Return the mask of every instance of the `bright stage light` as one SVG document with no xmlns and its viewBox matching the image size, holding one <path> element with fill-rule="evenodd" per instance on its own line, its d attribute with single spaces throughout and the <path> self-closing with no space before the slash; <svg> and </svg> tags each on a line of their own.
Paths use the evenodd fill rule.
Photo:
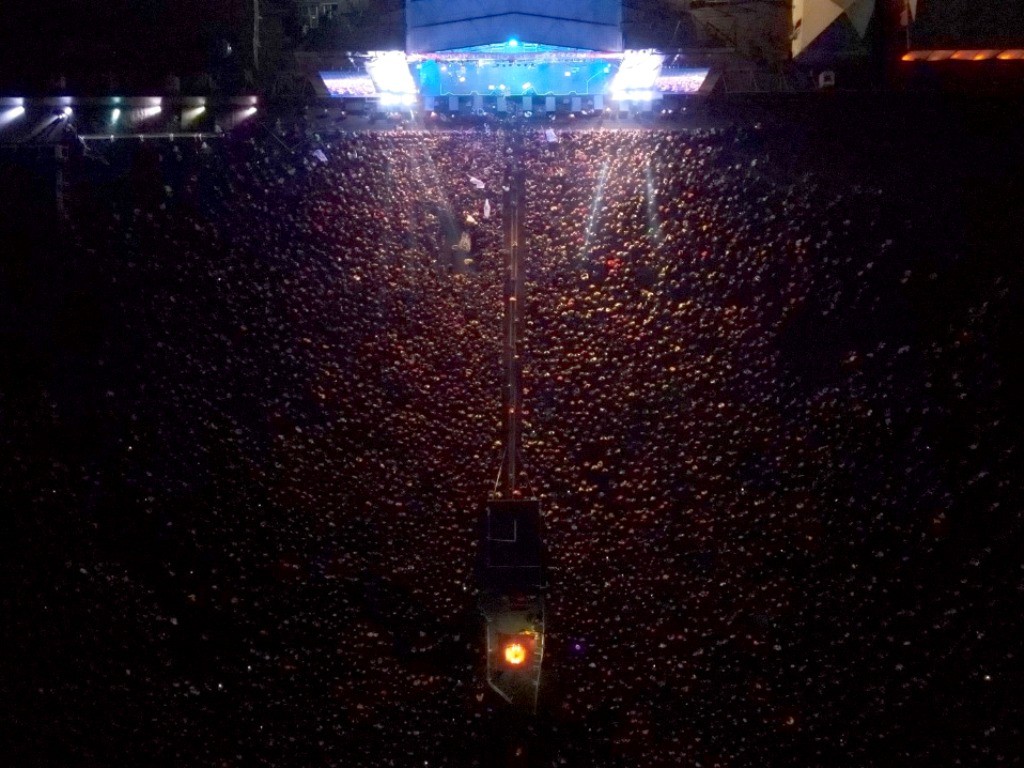
<svg viewBox="0 0 1024 768">
<path fill-rule="evenodd" d="M 659 94 L 651 90 L 630 90 L 628 91 L 616 91 L 612 93 L 612 99 L 616 101 L 649 102 L 655 100 Z"/>
<path fill-rule="evenodd" d="M 519 43 L 517 39 L 513 38 L 511 38 L 508 42 L 509 47 L 514 48 L 518 47 Z"/>
<path fill-rule="evenodd" d="M 513 666 L 520 666 L 526 659 L 526 649 L 521 643 L 513 642 L 506 645 L 504 649 L 504 658 L 507 663 Z"/>
<path fill-rule="evenodd" d="M 25 106 L 19 105 L 10 108 L 0 113 L 0 126 L 3 126 L 11 122 L 24 115 L 26 111 Z"/>
<path fill-rule="evenodd" d="M 366 66 L 366 70 L 383 100 L 387 96 L 399 97 L 398 103 L 413 103 L 410 101 L 402 101 L 411 96 L 414 102 L 417 92 L 417 88 L 409 67 L 408 59 L 403 51 L 386 51 L 382 52 L 372 52 Z"/>
<path fill-rule="evenodd" d="M 121 116 L 122 112 L 119 108 L 112 109 L 111 118 L 111 122 L 116 123 Z"/>
<path fill-rule="evenodd" d="M 613 94 L 613 98 L 620 100 L 630 99 L 635 100 L 651 100 L 654 96 L 645 96 L 644 93 L 653 93 L 656 81 L 660 74 L 664 59 L 662 55 L 645 51 L 626 51 L 621 64 L 611 83 L 610 90 Z"/>
<path fill-rule="evenodd" d="M 381 93 L 379 103 L 383 106 L 410 106 L 414 104 L 416 100 L 416 94 Z"/>
<path fill-rule="evenodd" d="M 73 110 L 71 106 L 67 106 L 63 108 L 62 112 L 65 117 L 69 117 L 73 114 Z"/>
<path fill-rule="evenodd" d="M 196 119 L 206 111 L 206 107 L 202 105 L 182 110 L 182 124 L 190 122 Z"/>
</svg>

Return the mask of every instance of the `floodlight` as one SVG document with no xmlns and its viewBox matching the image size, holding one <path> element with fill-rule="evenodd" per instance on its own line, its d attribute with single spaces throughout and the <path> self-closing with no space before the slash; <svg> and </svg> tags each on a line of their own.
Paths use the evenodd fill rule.
<svg viewBox="0 0 1024 768">
<path fill-rule="evenodd" d="M 652 91 L 661 72 L 663 61 L 663 56 L 645 51 L 626 51 L 621 64 L 611 84 L 610 89 L 614 94 L 628 93 L 627 98 L 638 98 L 632 95 L 637 92 Z M 623 97 L 614 96 L 618 99 Z"/>
<path fill-rule="evenodd" d="M 19 105 L 0 112 L 0 126 L 3 126 L 11 122 L 24 115 L 26 111 L 25 106 Z"/>
<path fill-rule="evenodd" d="M 365 68 L 378 92 L 382 94 L 392 94 L 400 97 L 399 103 L 412 103 L 417 92 L 417 87 L 409 68 L 409 63 L 404 51 L 385 51 L 383 52 L 372 52 Z M 409 96 L 413 97 L 412 101 L 404 98 Z"/>
<path fill-rule="evenodd" d="M 182 124 L 190 122 L 196 119 L 206 111 L 206 107 L 202 105 L 182 110 Z"/>
</svg>

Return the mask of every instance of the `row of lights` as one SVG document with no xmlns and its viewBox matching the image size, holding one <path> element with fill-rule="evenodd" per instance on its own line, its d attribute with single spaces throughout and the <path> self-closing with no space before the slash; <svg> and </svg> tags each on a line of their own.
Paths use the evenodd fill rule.
<svg viewBox="0 0 1024 768">
<path fill-rule="evenodd" d="M 21 97 L 8 100 L 14 105 L 0 113 L 0 128 L 18 119 L 26 114 L 25 100 Z M 133 112 L 132 117 L 137 121 L 147 120 L 163 112 L 162 100 L 159 96 L 148 100 L 149 105 Z M 183 120 L 190 122 L 200 117 L 206 110 L 206 105 L 200 105 L 195 107 L 185 108 L 181 111 Z M 74 110 L 70 105 L 66 105 L 53 113 L 58 120 L 67 120 L 74 114 Z M 111 125 L 117 124 L 125 113 L 120 107 L 116 107 L 111 110 L 110 121 Z M 242 111 L 241 116 L 246 119 L 257 112 L 254 97 L 252 105 Z M 122 103 L 121 97 L 115 97 L 112 101 L 116 104 Z"/>
<path fill-rule="evenodd" d="M 986 61 L 990 60 L 1015 61 L 1024 61 L 1024 49 L 1009 49 L 1005 50 L 995 49 L 971 50 L 960 50 L 944 49 L 942 50 L 921 50 L 909 51 L 902 56 L 902 61 L 909 62 L 931 62 L 952 60 L 957 61 Z"/>
</svg>

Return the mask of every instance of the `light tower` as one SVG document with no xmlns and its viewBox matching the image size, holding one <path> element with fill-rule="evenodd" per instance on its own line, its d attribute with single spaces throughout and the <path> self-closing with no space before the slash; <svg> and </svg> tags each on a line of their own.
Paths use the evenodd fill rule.
<svg viewBox="0 0 1024 768">
<path fill-rule="evenodd" d="M 543 576 L 540 530 L 540 502 L 521 489 L 520 443 L 522 419 L 521 363 L 519 349 L 524 293 L 522 264 L 524 232 L 525 172 L 517 166 L 518 146 L 511 155 L 503 201 L 506 276 L 504 294 L 503 349 L 503 457 L 494 490 L 486 504 L 479 573 L 480 589 L 479 607 L 487 626 L 486 677 L 488 685 L 517 711 L 536 712 L 544 648 L 544 625 Z M 511 132 L 513 144 L 522 139 L 517 130 Z"/>
</svg>

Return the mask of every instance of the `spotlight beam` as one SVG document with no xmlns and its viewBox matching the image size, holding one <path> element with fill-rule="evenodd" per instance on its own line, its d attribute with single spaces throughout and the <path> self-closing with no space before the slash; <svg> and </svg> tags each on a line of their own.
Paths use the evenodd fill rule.
<svg viewBox="0 0 1024 768">
<path fill-rule="evenodd" d="M 589 251 L 589 245 L 597 219 L 599 210 L 603 200 L 604 189 L 608 174 L 610 163 L 610 159 L 606 159 L 603 164 L 600 173 L 597 187 L 593 201 L 590 215 L 585 233 L 585 241 L 579 257 L 581 261 L 586 258 Z"/>
<path fill-rule="evenodd" d="M 0 127 L 4 126 L 14 121 L 25 114 L 26 110 L 24 106 L 19 105 L 6 110 L 0 113 Z"/>
</svg>

